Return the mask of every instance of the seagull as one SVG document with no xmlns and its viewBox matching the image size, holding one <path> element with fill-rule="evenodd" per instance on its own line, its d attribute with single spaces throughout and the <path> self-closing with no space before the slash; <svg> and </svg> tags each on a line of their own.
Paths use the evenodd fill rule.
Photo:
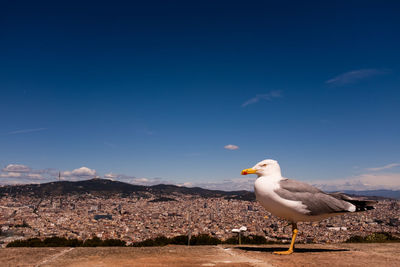
<svg viewBox="0 0 400 267">
<path fill-rule="evenodd" d="M 293 253 L 295 240 L 298 232 L 297 222 L 304 221 L 318 221 L 333 216 L 374 209 L 372 205 L 376 203 L 375 201 L 363 200 L 358 200 L 341 193 L 326 193 L 317 188 L 305 183 L 282 177 L 280 167 L 277 161 L 272 159 L 267 159 L 258 163 L 250 169 L 244 169 L 241 173 L 242 175 L 255 174 L 259 177 L 255 182 L 255 192 L 256 198 L 264 208 L 272 214 L 291 222 L 292 228 L 292 240 L 288 251 L 276 251 L 275 254 L 287 255 Z"/>
</svg>

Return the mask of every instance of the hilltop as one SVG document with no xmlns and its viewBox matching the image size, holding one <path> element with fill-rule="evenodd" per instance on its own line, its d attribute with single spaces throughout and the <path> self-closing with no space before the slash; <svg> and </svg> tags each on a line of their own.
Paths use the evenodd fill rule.
<svg viewBox="0 0 400 267">
<path fill-rule="evenodd" d="M 175 194 L 195 196 L 206 198 L 217 197 L 228 199 L 237 199 L 250 201 L 254 201 L 255 197 L 253 192 L 243 190 L 239 191 L 233 191 L 211 190 L 198 187 L 187 187 L 172 185 L 162 184 L 150 186 L 135 185 L 118 181 L 106 179 L 95 178 L 90 180 L 78 181 L 59 181 L 40 184 L 33 184 L 8 186 L 0 187 L 0 196 L 10 195 L 11 196 L 32 196 L 41 197 L 67 195 L 78 194 L 89 194 L 101 196 L 119 195 L 122 197 L 126 197 L 133 194 L 134 195 L 145 198 L 151 195 L 158 197 L 171 195 Z"/>
<path fill-rule="evenodd" d="M 343 193 L 356 196 L 366 196 L 370 198 L 370 199 L 374 199 L 374 198 L 378 200 L 384 198 L 400 199 L 400 190 L 387 190 L 381 189 L 383 190 L 365 190 L 361 191 L 351 190 L 346 190 L 342 191 Z"/>
<path fill-rule="evenodd" d="M 214 197 L 219 197 L 227 199 L 235 199 L 251 201 L 255 201 L 255 197 L 254 193 L 246 190 L 234 191 L 212 190 L 196 187 L 187 187 L 168 184 L 161 184 L 150 186 L 137 185 L 106 179 L 94 178 L 89 180 L 77 181 L 60 181 L 38 184 L 14 185 L 8 185 L 0 187 L 0 197 L 5 195 L 16 196 L 33 196 L 40 197 L 78 194 L 87 194 L 108 196 L 117 194 L 122 197 L 126 197 L 132 194 L 141 197 L 146 198 L 152 195 L 156 197 L 167 196 L 172 194 L 188 195 L 207 198 Z M 343 193 L 355 196 L 367 196 L 373 199 L 391 198 L 396 199 L 400 199 L 400 190 L 368 190 L 364 191 L 346 190 Z"/>
</svg>

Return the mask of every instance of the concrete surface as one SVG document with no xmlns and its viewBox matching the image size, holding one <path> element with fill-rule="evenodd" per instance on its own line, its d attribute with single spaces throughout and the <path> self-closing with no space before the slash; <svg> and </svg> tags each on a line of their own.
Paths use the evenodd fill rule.
<svg viewBox="0 0 400 267">
<path fill-rule="evenodd" d="M 338 266 L 400 266 L 400 243 L 387 243 L 383 244 L 300 244 L 296 246 L 296 253 L 289 255 L 274 255 L 272 251 L 288 249 L 281 245 L 274 245 L 252 246 L 248 245 L 238 246 L 198 246 L 194 247 L 178 246 L 154 247 L 143 248 L 121 247 L 75 248 L 6 248 L 0 249 L 1 266 L 102 266 L 232 266 L 327 266 L 331 267 Z"/>
</svg>

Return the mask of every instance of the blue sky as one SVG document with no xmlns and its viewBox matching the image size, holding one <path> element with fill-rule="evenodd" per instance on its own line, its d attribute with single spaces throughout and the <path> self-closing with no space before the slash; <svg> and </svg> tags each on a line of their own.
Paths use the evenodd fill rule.
<svg viewBox="0 0 400 267">
<path fill-rule="evenodd" d="M 33 182 L 49 181 L 60 170 L 67 179 L 83 179 L 95 175 L 140 183 L 166 182 L 229 189 L 231 185 L 242 187 L 251 184 L 248 177 L 240 178 L 240 171 L 267 157 L 279 160 L 284 176 L 304 181 L 318 181 L 322 183 L 337 183 L 349 180 L 364 184 L 388 180 L 384 187 L 400 187 L 400 65 L 399 4 L 395 1 L 336 1 L 332 2 L 264 1 L 148 1 L 107 2 L 103 1 L 18 1 L 3 1 L 0 10 L 0 112 L 2 119 L 0 126 L 0 183 Z M 238 149 L 225 149 L 226 145 L 235 145 Z"/>
</svg>

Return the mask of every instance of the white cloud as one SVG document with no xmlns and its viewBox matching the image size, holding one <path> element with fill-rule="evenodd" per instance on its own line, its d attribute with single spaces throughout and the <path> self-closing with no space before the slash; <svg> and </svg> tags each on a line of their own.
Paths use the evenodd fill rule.
<svg viewBox="0 0 400 267">
<path fill-rule="evenodd" d="M 355 70 L 344 73 L 326 81 L 325 83 L 327 84 L 334 85 L 344 85 L 354 83 L 367 78 L 381 74 L 383 74 L 387 73 L 387 71 L 375 69 L 358 69 L 360 70 Z"/>
<path fill-rule="evenodd" d="M 35 171 L 33 170 L 29 167 L 25 165 L 19 164 L 9 164 L 1 170 L 0 174 L 0 178 L 2 178 L 2 183 L 4 183 L 9 179 L 18 179 L 14 181 L 21 184 L 21 181 L 30 181 L 41 180 L 45 178 L 41 175 L 42 171 Z M 13 181 L 15 180 L 10 180 Z"/>
<path fill-rule="evenodd" d="M 41 174 L 31 173 L 27 175 L 27 178 L 38 179 L 43 179 L 43 176 Z"/>
<path fill-rule="evenodd" d="M 389 169 L 400 166 L 400 163 L 390 163 L 392 164 L 388 164 L 380 167 L 370 168 L 366 169 L 369 171 L 380 171 L 384 170 Z"/>
<path fill-rule="evenodd" d="M 141 185 L 154 185 L 163 183 L 166 184 L 173 184 L 175 183 L 171 181 L 167 181 L 160 178 L 144 178 L 146 177 L 136 178 L 138 177 L 123 174 L 119 174 L 109 173 L 104 175 L 104 178 L 128 183 L 132 184 Z"/>
<path fill-rule="evenodd" d="M 134 179 L 136 179 L 136 177 L 122 174 L 115 174 L 111 172 L 104 175 L 104 178 L 114 180 L 116 180 L 129 183 Z"/>
<path fill-rule="evenodd" d="M 85 167 L 80 167 L 80 168 L 72 170 L 73 171 L 64 171 L 62 174 L 62 176 L 72 177 L 74 176 L 79 177 L 90 176 L 94 176 L 96 175 L 96 171 L 93 169 L 92 169 Z"/>
<path fill-rule="evenodd" d="M 42 182 L 43 181 L 37 180 L 36 180 L 20 178 L 12 179 L 14 178 L 11 178 L 7 179 L 1 179 L 0 181 L 0 185 L 15 185 L 32 184 L 38 184 Z"/>
<path fill-rule="evenodd" d="M 254 104 L 260 101 L 261 100 L 266 100 L 270 101 L 275 98 L 279 98 L 282 97 L 282 91 L 280 90 L 273 90 L 268 93 L 264 94 L 258 94 L 254 97 L 246 101 L 242 104 L 242 107 L 245 107 L 249 105 Z"/>
<path fill-rule="evenodd" d="M 105 173 L 104 178 L 114 180 L 119 177 L 118 176 L 117 174 L 109 173 L 107 174 L 106 175 Z"/>
<path fill-rule="evenodd" d="M 22 173 L 13 172 L 10 172 L 6 173 L 2 173 L 0 174 L 0 178 L 17 178 L 22 177 Z"/>
<path fill-rule="evenodd" d="M 381 174 L 373 173 L 366 173 L 368 174 L 363 174 L 353 177 L 346 179 L 340 179 L 324 181 L 316 181 L 310 182 L 314 185 L 324 190 L 329 191 L 352 190 L 376 190 L 380 189 L 395 190 L 400 190 L 400 173 L 379 173 Z"/>
<path fill-rule="evenodd" d="M 27 179 L 33 179 L 35 180 L 40 179 L 44 179 L 44 177 L 40 174 L 34 173 L 30 173 L 12 172 L 9 172 L 5 173 L 0 173 L 0 178 L 10 178 Z"/>
<path fill-rule="evenodd" d="M 189 187 L 194 187 L 194 184 L 191 182 L 184 182 L 186 183 L 178 184 L 177 183 L 178 186 Z"/>
<path fill-rule="evenodd" d="M 74 169 L 72 172 L 73 175 L 80 176 L 92 176 L 96 175 L 96 171 L 94 169 L 90 169 L 86 167 L 80 167 L 82 168 Z"/>
<path fill-rule="evenodd" d="M 151 182 L 151 180 L 147 178 L 134 178 L 133 180 L 132 178 L 132 183 L 143 184 L 149 184 L 147 183 Z"/>
<path fill-rule="evenodd" d="M 239 146 L 231 144 L 229 144 L 223 147 L 226 149 L 231 150 L 235 150 L 239 149 Z"/>
<path fill-rule="evenodd" d="M 10 164 L 1 170 L 4 172 L 30 172 L 31 170 L 28 166 L 20 164 Z"/>
<path fill-rule="evenodd" d="M 40 182 L 48 182 L 58 180 L 58 171 L 53 169 L 43 169 L 35 170 L 25 165 L 19 164 L 9 164 L 0 171 L 1 184 L 18 184 L 37 183 L 40 179 Z M 69 171 L 65 171 L 61 172 L 62 178 L 64 180 L 71 180 L 73 181 L 85 179 L 89 179 L 96 176 L 96 170 L 85 167 L 80 168 Z"/>
</svg>

